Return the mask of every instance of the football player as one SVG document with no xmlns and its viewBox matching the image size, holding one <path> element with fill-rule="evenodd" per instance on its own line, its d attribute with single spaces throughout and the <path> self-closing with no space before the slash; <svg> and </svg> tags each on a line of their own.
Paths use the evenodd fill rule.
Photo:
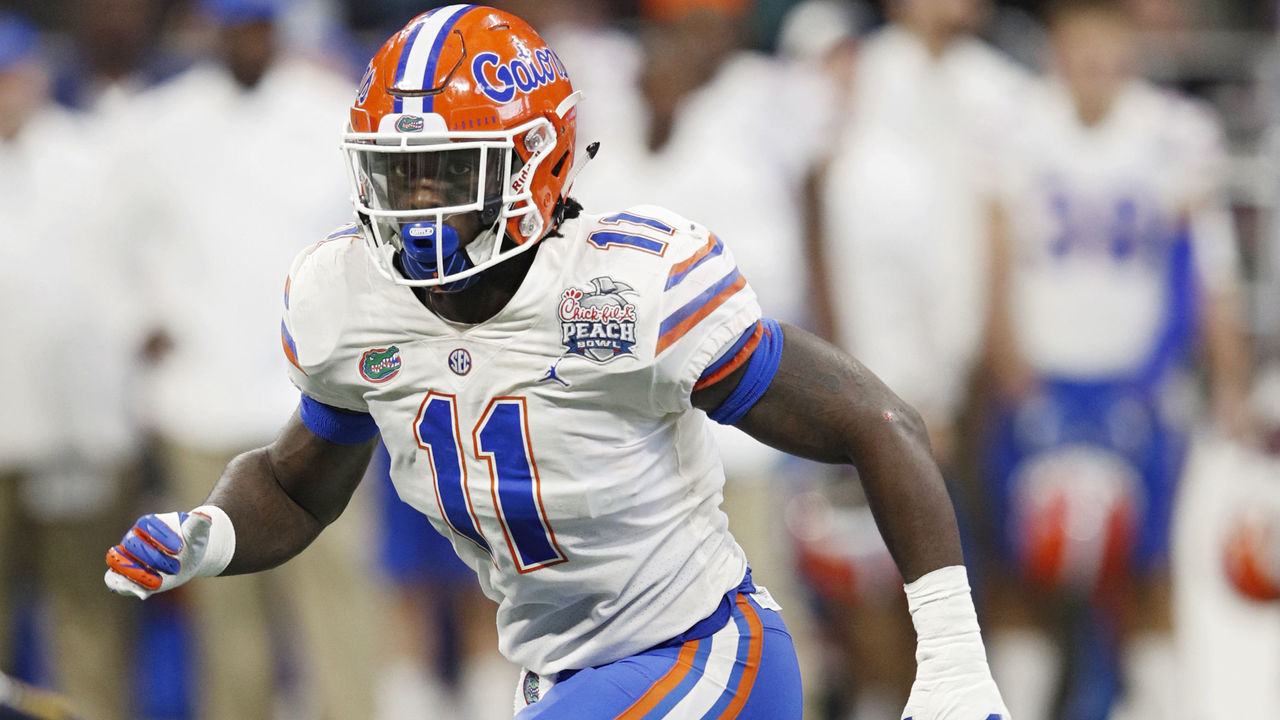
<svg viewBox="0 0 1280 720">
<path fill-rule="evenodd" d="M 902 716 L 918 720 L 1008 717 L 988 669 L 949 501 L 918 416 L 856 361 L 798 329 L 764 318 L 726 243 L 698 224 L 652 205 L 590 215 L 568 196 L 576 167 L 576 93 L 558 56 L 518 17 L 486 7 L 453 4 L 421 15 L 389 39 L 367 66 L 343 141 L 358 219 L 299 255 L 285 284 L 283 346 L 302 402 L 275 442 L 232 460 L 205 503 L 189 512 L 143 516 L 108 555 L 107 586 L 143 598 L 199 577 L 256 572 L 293 558 L 344 510 L 381 433 L 399 496 L 432 519 L 496 603 L 500 650 L 524 668 L 517 693 L 518 718 L 678 717 L 799 718 L 801 681 L 790 636 L 767 590 L 757 585 L 719 507 L 724 476 L 707 432 L 707 415 L 798 455 L 859 466 L 876 517 L 901 570 L 918 639 L 918 678 Z"/>
<path fill-rule="evenodd" d="M 1117 687 L 1115 673 L 1088 674 L 1120 663 L 1108 625 L 1133 629 L 1125 648 L 1126 701 L 1140 717 L 1177 715 L 1172 702 L 1168 555 L 1169 527 L 1187 420 L 1177 401 L 1185 387 L 1197 316 L 1210 365 L 1216 419 L 1228 433 L 1242 432 L 1245 378 L 1234 232 L 1224 196 L 1222 131 L 1208 113 L 1184 97 L 1158 89 L 1136 75 L 1136 31 L 1122 7 L 1106 0 L 1061 2 L 1049 16 L 1056 72 L 1029 99 L 1027 116 L 1004 184 L 1002 232 L 996 235 L 989 361 L 1000 397 L 992 444 L 993 495 L 1008 577 L 991 594 L 991 610 L 1010 626 L 993 641 L 993 665 L 1035 682 L 1032 657 L 1049 658 L 1049 648 L 1030 628 L 1062 624 L 1047 609 L 1075 608 L 1080 616 L 1108 616 L 1111 606 L 1100 598 L 1120 598 L 1126 620 L 1076 623 L 1076 637 L 1097 637 L 1078 646 L 1101 651 L 1078 668 L 1065 705 L 1095 698 L 1093 709 L 1073 717 L 1106 717 L 1112 699 L 1097 686 Z M 1021 701 L 1010 689 L 1010 704 L 1022 715 L 1048 716 L 1052 686 Z M 1016 685 L 1012 674 L 1001 680 L 1008 689 Z"/>
</svg>

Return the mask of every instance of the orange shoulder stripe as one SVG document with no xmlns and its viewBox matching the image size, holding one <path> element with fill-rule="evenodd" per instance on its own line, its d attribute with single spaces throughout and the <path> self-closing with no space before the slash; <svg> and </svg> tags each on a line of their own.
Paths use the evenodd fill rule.
<svg viewBox="0 0 1280 720">
<path fill-rule="evenodd" d="M 714 249 L 718 241 L 714 233 L 712 233 L 705 244 L 691 256 L 675 265 L 669 271 L 668 277 L 673 278 L 685 272 Z"/>
<path fill-rule="evenodd" d="M 700 321 L 719 307 L 740 290 L 746 286 L 746 278 L 739 275 L 737 280 L 713 297 L 695 312 L 660 336 L 655 351 L 655 355 L 660 354 L 667 348 L 676 342 Z"/>
<path fill-rule="evenodd" d="M 719 382 L 732 373 L 742 365 L 748 361 L 759 344 L 764 334 L 763 325 L 757 323 L 754 333 L 747 342 L 734 356 L 730 361 L 709 376 L 701 379 L 694 386 L 695 391 Z"/>
</svg>

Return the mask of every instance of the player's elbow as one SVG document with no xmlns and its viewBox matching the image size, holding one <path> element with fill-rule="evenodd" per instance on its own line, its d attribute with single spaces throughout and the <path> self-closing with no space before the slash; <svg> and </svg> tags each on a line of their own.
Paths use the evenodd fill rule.
<svg viewBox="0 0 1280 720">
<path fill-rule="evenodd" d="M 855 466 L 869 457 L 897 456 L 898 458 L 932 456 L 931 443 L 925 422 L 919 412 L 913 406 L 890 394 L 881 401 L 870 405 L 861 424 L 863 431 L 858 433 L 853 452 Z"/>
<path fill-rule="evenodd" d="M 901 441 L 912 446 L 928 449 L 931 444 L 926 425 L 922 416 L 914 407 L 897 398 L 895 403 L 887 403 L 881 415 L 882 420 L 889 424 L 901 438 Z"/>
</svg>

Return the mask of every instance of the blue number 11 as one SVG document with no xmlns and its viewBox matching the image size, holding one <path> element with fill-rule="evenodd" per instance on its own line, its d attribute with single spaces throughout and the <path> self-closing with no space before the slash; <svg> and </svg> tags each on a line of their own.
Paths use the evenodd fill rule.
<svg viewBox="0 0 1280 720">
<path fill-rule="evenodd" d="M 511 556 L 519 572 L 524 573 L 566 561 L 547 519 L 541 499 L 539 478 L 528 433 L 526 404 L 523 397 L 502 397 L 493 400 L 472 432 L 476 458 L 486 461 L 490 476 L 490 499 Z M 433 475 L 438 503 L 445 520 L 452 529 L 492 556 L 493 551 L 480 528 L 476 511 L 469 492 L 465 460 L 463 456 L 454 396 L 431 392 L 423 402 L 415 426 L 419 447 L 427 451 Z"/>
</svg>

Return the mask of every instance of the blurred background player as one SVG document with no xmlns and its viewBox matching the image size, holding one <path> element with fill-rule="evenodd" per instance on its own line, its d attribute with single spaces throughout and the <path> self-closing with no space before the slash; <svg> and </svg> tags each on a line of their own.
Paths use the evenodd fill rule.
<svg viewBox="0 0 1280 720">
<path fill-rule="evenodd" d="M 1203 107 L 1137 78 L 1135 30 L 1122 7 L 1105 0 L 1078 0 L 1056 4 L 1050 15 L 1054 73 L 1031 96 L 1005 181 L 1002 220 L 995 235 L 988 363 L 997 399 L 990 466 L 996 542 L 1006 575 L 988 589 L 987 608 L 994 622 L 993 664 L 1011 687 L 1010 710 L 1023 717 L 1107 718 L 1117 695 L 1123 698 L 1114 717 L 1176 717 L 1179 704 L 1170 629 L 1168 546 L 1174 495 L 1192 408 L 1187 407 L 1186 379 L 1196 343 L 1205 350 L 1213 417 L 1223 432 L 1239 436 L 1247 432 L 1248 351 L 1243 340 L 1235 232 L 1225 201 L 1223 131 Z M 1068 638 L 1061 654 L 1052 648 L 1052 637 Z"/>
<path fill-rule="evenodd" d="M 861 41 L 851 77 L 850 113 L 842 120 L 827 171 L 823 206 L 826 252 L 831 274 L 842 281 L 835 301 L 836 333 L 844 346 L 864 357 L 876 372 L 898 380 L 925 416 L 937 454 L 945 466 L 955 458 L 954 421 L 962 406 L 969 372 L 978 351 L 983 315 L 984 253 L 993 189 L 988 183 L 1011 129 L 1018 126 L 1019 101 L 1028 79 L 1024 70 L 974 35 L 990 7 L 984 0 L 891 0 L 886 7 L 889 22 Z"/>
<path fill-rule="evenodd" d="M 885 4 L 887 23 L 859 41 L 851 74 L 843 78 L 849 98 L 824 175 L 821 208 L 825 257 L 838 342 L 906 394 L 924 416 L 937 459 L 955 484 L 960 443 L 955 424 L 965 405 L 969 376 L 979 352 L 984 298 L 984 246 L 995 196 L 990 180 L 1011 129 L 1018 125 L 1019 102 L 1029 77 L 1017 64 L 975 36 L 991 7 L 985 0 L 891 0 Z M 854 553 L 872 562 L 855 598 L 822 600 L 827 625 L 842 630 L 832 649 L 842 670 L 833 680 L 833 705 L 851 718 L 885 717 L 912 680 L 911 634 L 889 583 L 878 570 L 883 551 L 865 546 Z M 850 521 L 866 515 L 855 496 L 839 499 L 850 506 L 835 515 Z M 874 541 L 874 537 L 848 526 L 843 535 Z"/>
<path fill-rule="evenodd" d="M 137 100 L 133 136 L 134 184 L 152 271 L 148 279 L 159 324 L 169 347 L 149 378 L 146 390 L 148 419 L 159 438 L 161 462 L 175 503 L 202 497 L 231 457 L 269 440 L 297 403 L 295 393 L 281 374 L 279 344 L 280 271 L 301 248 L 345 220 L 346 188 L 334 139 L 351 96 L 351 81 L 296 56 L 283 47 L 278 24 L 286 0 L 201 0 L 200 9 L 214 25 L 215 58 L 196 65 Z M 205 720 L 269 719 L 282 698 L 278 693 L 280 668 L 291 668 L 303 690 L 292 702 L 323 718 L 365 717 L 371 712 L 379 637 L 377 585 L 334 579 L 362 576 L 372 560 L 362 554 L 369 535 L 363 502 L 358 497 L 349 516 L 296 563 L 271 573 L 193 589 L 190 595 L 197 676 L 195 706 Z M 332 607 L 344 607 L 353 622 L 331 623 Z"/>
<path fill-rule="evenodd" d="M 126 235 L 109 194 L 94 191 L 112 181 L 101 150 L 104 139 L 96 129 L 59 109 L 49 97 L 49 68 L 35 27 L 13 14 L 0 14 L 0 213 L 6 228 L 0 251 L 0 372 L 6 380 L 5 399 L 0 405 L 0 672 L 15 672 L 17 618 L 33 618 L 46 653 L 25 645 L 27 679 L 48 683 L 66 693 L 82 715 L 111 720 L 131 718 L 130 672 L 134 607 L 93 596 L 92 584 L 85 582 L 94 558 L 78 546 L 112 534 L 111 527 L 134 511 L 127 503 L 139 444 L 138 426 L 129 405 L 142 333 L 121 250 Z M 46 659 L 46 669 L 31 659 L 38 655 Z"/>
<path fill-rule="evenodd" d="M 52 90 L 55 101 L 67 108 L 82 112 L 115 110 L 129 103 L 134 95 L 183 70 L 184 59 L 160 48 L 158 29 L 162 21 L 162 5 L 160 0 L 70 0 L 63 7 L 67 35 L 58 55 Z"/>
</svg>

